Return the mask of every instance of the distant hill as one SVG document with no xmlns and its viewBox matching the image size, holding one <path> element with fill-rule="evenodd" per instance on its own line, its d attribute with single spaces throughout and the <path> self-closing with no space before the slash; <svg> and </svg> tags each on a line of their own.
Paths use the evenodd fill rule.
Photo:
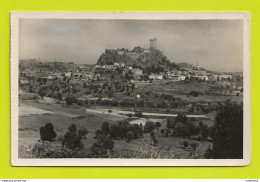
<svg viewBox="0 0 260 182">
<path fill-rule="evenodd" d="M 159 50 L 155 49 L 146 49 L 139 47 L 135 47 L 133 50 L 129 51 L 127 49 L 107 50 L 100 56 L 97 62 L 98 65 L 111 65 L 115 63 L 124 63 L 125 65 L 130 66 L 137 67 L 143 69 L 162 69 L 171 68 L 175 68 L 179 67 L 174 63 L 171 63 L 169 59 Z"/>
<path fill-rule="evenodd" d="M 24 71 L 26 69 L 38 70 L 47 71 L 64 71 L 70 69 L 75 69 L 79 66 L 71 62 L 55 62 L 39 61 L 35 59 L 30 59 L 26 60 L 19 60 L 19 69 L 20 71 Z"/>
</svg>

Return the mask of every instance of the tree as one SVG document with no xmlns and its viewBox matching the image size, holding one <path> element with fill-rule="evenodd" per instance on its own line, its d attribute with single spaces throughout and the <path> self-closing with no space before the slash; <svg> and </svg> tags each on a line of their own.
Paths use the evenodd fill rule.
<svg viewBox="0 0 260 182">
<path fill-rule="evenodd" d="M 110 98 L 114 97 L 114 91 L 112 90 L 111 89 L 108 93 L 108 97 Z"/>
<path fill-rule="evenodd" d="M 111 115 L 112 111 L 110 108 L 108 111 Z"/>
<path fill-rule="evenodd" d="M 207 139 L 209 133 L 208 129 L 208 125 L 203 124 L 201 128 L 201 136 L 204 140 Z"/>
<path fill-rule="evenodd" d="M 173 120 L 167 119 L 167 123 L 166 126 L 168 129 L 172 129 L 174 127 Z"/>
<path fill-rule="evenodd" d="M 243 104 L 238 104 L 234 102 L 227 101 L 227 102 L 219 107 L 215 120 L 216 124 L 215 125 L 215 138 L 213 141 L 213 147 L 208 149 L 204 156 L 208 158 L 221 159 L 239 159 L 243 158 Z"/>
<path fill-rule="evenodd" d="M 136 111 L 135 114 L 135 116 L 139 118 L 143 117 L 143 113 L 140 111 Z"/>
<path fill-rule="evenodd" d="M 128 131 L 130 132 L 127 132 L 126 139 L 127 137 L 127 142 L 131 142 L 132 141 L 134 137 L 134 133 L 132 131 Z"/>
<path fill-rule="evenodd" d="M 75 124 L 71 124 L 68 128 L 68 131 L 74 133 L 76 133 L 77 129 L 76 125 Z"/>
<path fill-rule="evenodd" d="M 196 150 L 198 148 L 199 144 L 197 142 L 193 142 L 189 145 L 194 149 L 192 150 Z"/>
<path fill-rule="evenodd" d="M 81 137 L 78 133 L 77 135 L 77 129 L 75 124 L 73 124 L 69 126 L 68 131 L 64 136 L 62 141 L 61 144 L 62 142 L 62 147 L 65 147 L 73 150 L 77 150 L 82 148 L 83 146 L 83 144 L 81 142 Z"/>
<path fill-rule="evenodd" d="M 101 126 L 101 128 L 102 134 L 107 135 L 109 135 L 111 131 L 110 126 L 108 122 L 103 122 Z"/>
<path fill-rule="evenodd" d="M 151 133 L 152 133 L 155 128 L 155 124 L 153 122 L 149 121 L 147 122 L 146 122 L 144 127 L 144 131 Z"/>
<path fill-rule="evenodd" d="M 127 114 L 127 116 L 131 119 L 133 115 L 134 114 L 131 113 Z"/>
<path fill-rule="evenodd" d="M 107 135 L 100 134 L 96 141 L 90 148 L 90 153 L 92 157 L 99 158 L 106 158 L 110 156 L 114 151 L 114 142 L 109 135 L 105 136 Z"/>
<path fill-rule="evenodd" d="M 45 126 L 40 128 L 40 136 L 42 141 L 53 141 L 54 137 L 55 139 L 57 135 L 55 131 L 54 132 L 54 127 L 52 123 L 47 123 Z"/>
<path fill-rule="evenodd" d="M 66 103 L 69 105 L 73 104 L 71 103 L 76 103 L 77 101 L 77 99 L 73 96 L 67 96 L 65 99 Z"/>
<path fill-rule="evenodd" d="M 40 87 L 39 91 L 38 92 L 38 93 L 41 98 L 42 100 L 44 96 L 46 96 L 47 93 L 45 88 L 44 87 Z"/>
<path fill-rule="evenodd" d="M 156 122 L 155 124 L 157 129 L 158 132 L 160 127 L 161 127 L 161 123 L 160 122 Z"/>
<path fill-rule="evenodd" d="M 82 138 L 86 138 L 87 133 L 88 135 L 88 130 L 85 128 L 83 127 L 79 129 L 78 132 L 78 133 L 81 138 L 82 140 Z"/>
<path fill-rule="evenodd" d="M 183 145 L 186 149 L 189 145 L 189 142 L 185 141 L 183 141 Z"/>
<path fill-rule="evenodd" d="M 57 99 L 60 101 L 62 101 L 62 94 L 61 93 L 57 93 L 56 98 Z"/>
<path fill-rule="evenodd" d="M 152 132 L 150 133 L 152 141 L 152 145 L 157 146 L 158 145 L 158 141 L 157 138 L 156 138 L 154 133 Z"/>
<path fill-rule="evenodd" d="M 164 135 L 165 130 L 163 129 L 161 129 L 161 133 L 163 137 Z"/>
<path fill-rule="evenodd" d="M 181 114 L 179 113 L 175 119 L 176 124 L 177 123 L 181 123 L 186 124 L 187 120 L 187 119 L 186 115 Z"/>
</svg>

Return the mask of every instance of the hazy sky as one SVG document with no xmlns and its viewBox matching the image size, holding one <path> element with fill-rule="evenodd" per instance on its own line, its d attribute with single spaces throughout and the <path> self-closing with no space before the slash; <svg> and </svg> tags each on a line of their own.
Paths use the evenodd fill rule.
<svg viewBox="0 0 260 182">
<path fill-rule="evenodd" d="M 50 61 L 71 61 L 77 63 L 92 64 L 96 63 L 100 55 L 107 49 L 126 48 L 130 50 L 136 46 L 140 46 L 145 48 L 149 48 L 149 39 L 157 37 L 157 48 L 163 52 L 172 62 L 187 62 L 195 65 L 197 61 L 199 66 L 218 71 L 242 71 L 243 51 L 243 24 L 242 20 L 79 20 L 57 19 L 22 19 L 20 22 L 20 58 L 38 58 Z"/>
</svg>

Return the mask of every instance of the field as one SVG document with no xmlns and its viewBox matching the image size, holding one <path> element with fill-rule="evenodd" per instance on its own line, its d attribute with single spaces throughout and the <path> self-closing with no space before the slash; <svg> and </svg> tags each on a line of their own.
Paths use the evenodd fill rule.
<svg viewBox="0 0 260 182">
<path fill-rule="evenodd" d="M 64 135 L 70 125 L 75 123 L 78 128 L 84 127 L 87 128 L 89 132 L 86 139 L 81 140 L 85 147 L 81 151 L 88 153 L 91 145 L 95 142 L 94 135 L 95 137 L 95 131 L 100 128 L 101 124 L 106 121 L 110 124 L 117 124 L 123 120 L 129 120 L 129 118 L 125 116 L 110 114 L 107 112 L 102 113 L 92 112 L 85 112 L 85 108 L 75 107 L 68 107 L 64 105 L 57 104 L 49 98 L 45 97 L 42 99 L 35 99 L 35 94 L 31 94 L 24 92 L 20 92 L 19 111 L 19 157 L 24 158 L 28 157 L 28 153 L 33 145 L 40 139 L 39 128 L 49 122 L 53 123 L 57 136 L 57 140 L 51 143 L 56 145 L 60 145 L 59 137 Z M 202 158 L 206 148 L 212 143 L 207 141 L 200 141 L 198 149 L 196 150 L 196 154 L 192 154 L 192 148 L 184 148 L 181 143 L 185 140 L 189 142 L 194 142 L 194 140 L 175 137 L 162 137 L 160 131 L 155 131 L 155 134 L 159 142 L 159 146 L 152 146 L 150 134 L 145 133 L 143 138 L 132 140 L 131 142 L 127 142 L 124 140 L 115 140 L 115 147 L 116 151 L 130 154 L 130 155 L 135 153 L 141 149 L 151 151 L 161 149 L 161 153 L 164 157 L 171 153 L 176 158 Z M 162 128 L 166 128 L 166 120 L 157 120 L 162 122 Z M 202 121 L 207 122 L 209 126 L 213 124 L 210 120 Z M 145 157 L 149 157 L 148 153 Z"/>
</svg>

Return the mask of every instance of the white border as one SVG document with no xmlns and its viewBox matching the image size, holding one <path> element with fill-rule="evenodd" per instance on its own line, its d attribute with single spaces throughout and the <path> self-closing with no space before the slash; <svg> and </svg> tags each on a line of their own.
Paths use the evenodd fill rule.
<svg viewBox="0 0 260 182">
<path fill-rule="evenodd" d="M 183 12 L 11 12 L 11 91 L 11 140 L 12 144 L 11 157 L 12 166 L 245 166 L 250 164 L 251 158 L 251 18 L 249 13 L 245 12 Z M 244 23 L 243 43 L 244 47 L 243 52 L 244 95 L 243 99 L 244 103 L 244 124 L 243 129 L 244 133 L 243 142 L 243 147 L 244 159 L 22 159 L 18 158 L 18 75 L 19 53 L 19 18 L 25 18 L 38 19 L 42 18 L 55 19 L 120 19 L 167 20 L 171 20 L 222 19 L 242 19 Z"/>
</svg>

